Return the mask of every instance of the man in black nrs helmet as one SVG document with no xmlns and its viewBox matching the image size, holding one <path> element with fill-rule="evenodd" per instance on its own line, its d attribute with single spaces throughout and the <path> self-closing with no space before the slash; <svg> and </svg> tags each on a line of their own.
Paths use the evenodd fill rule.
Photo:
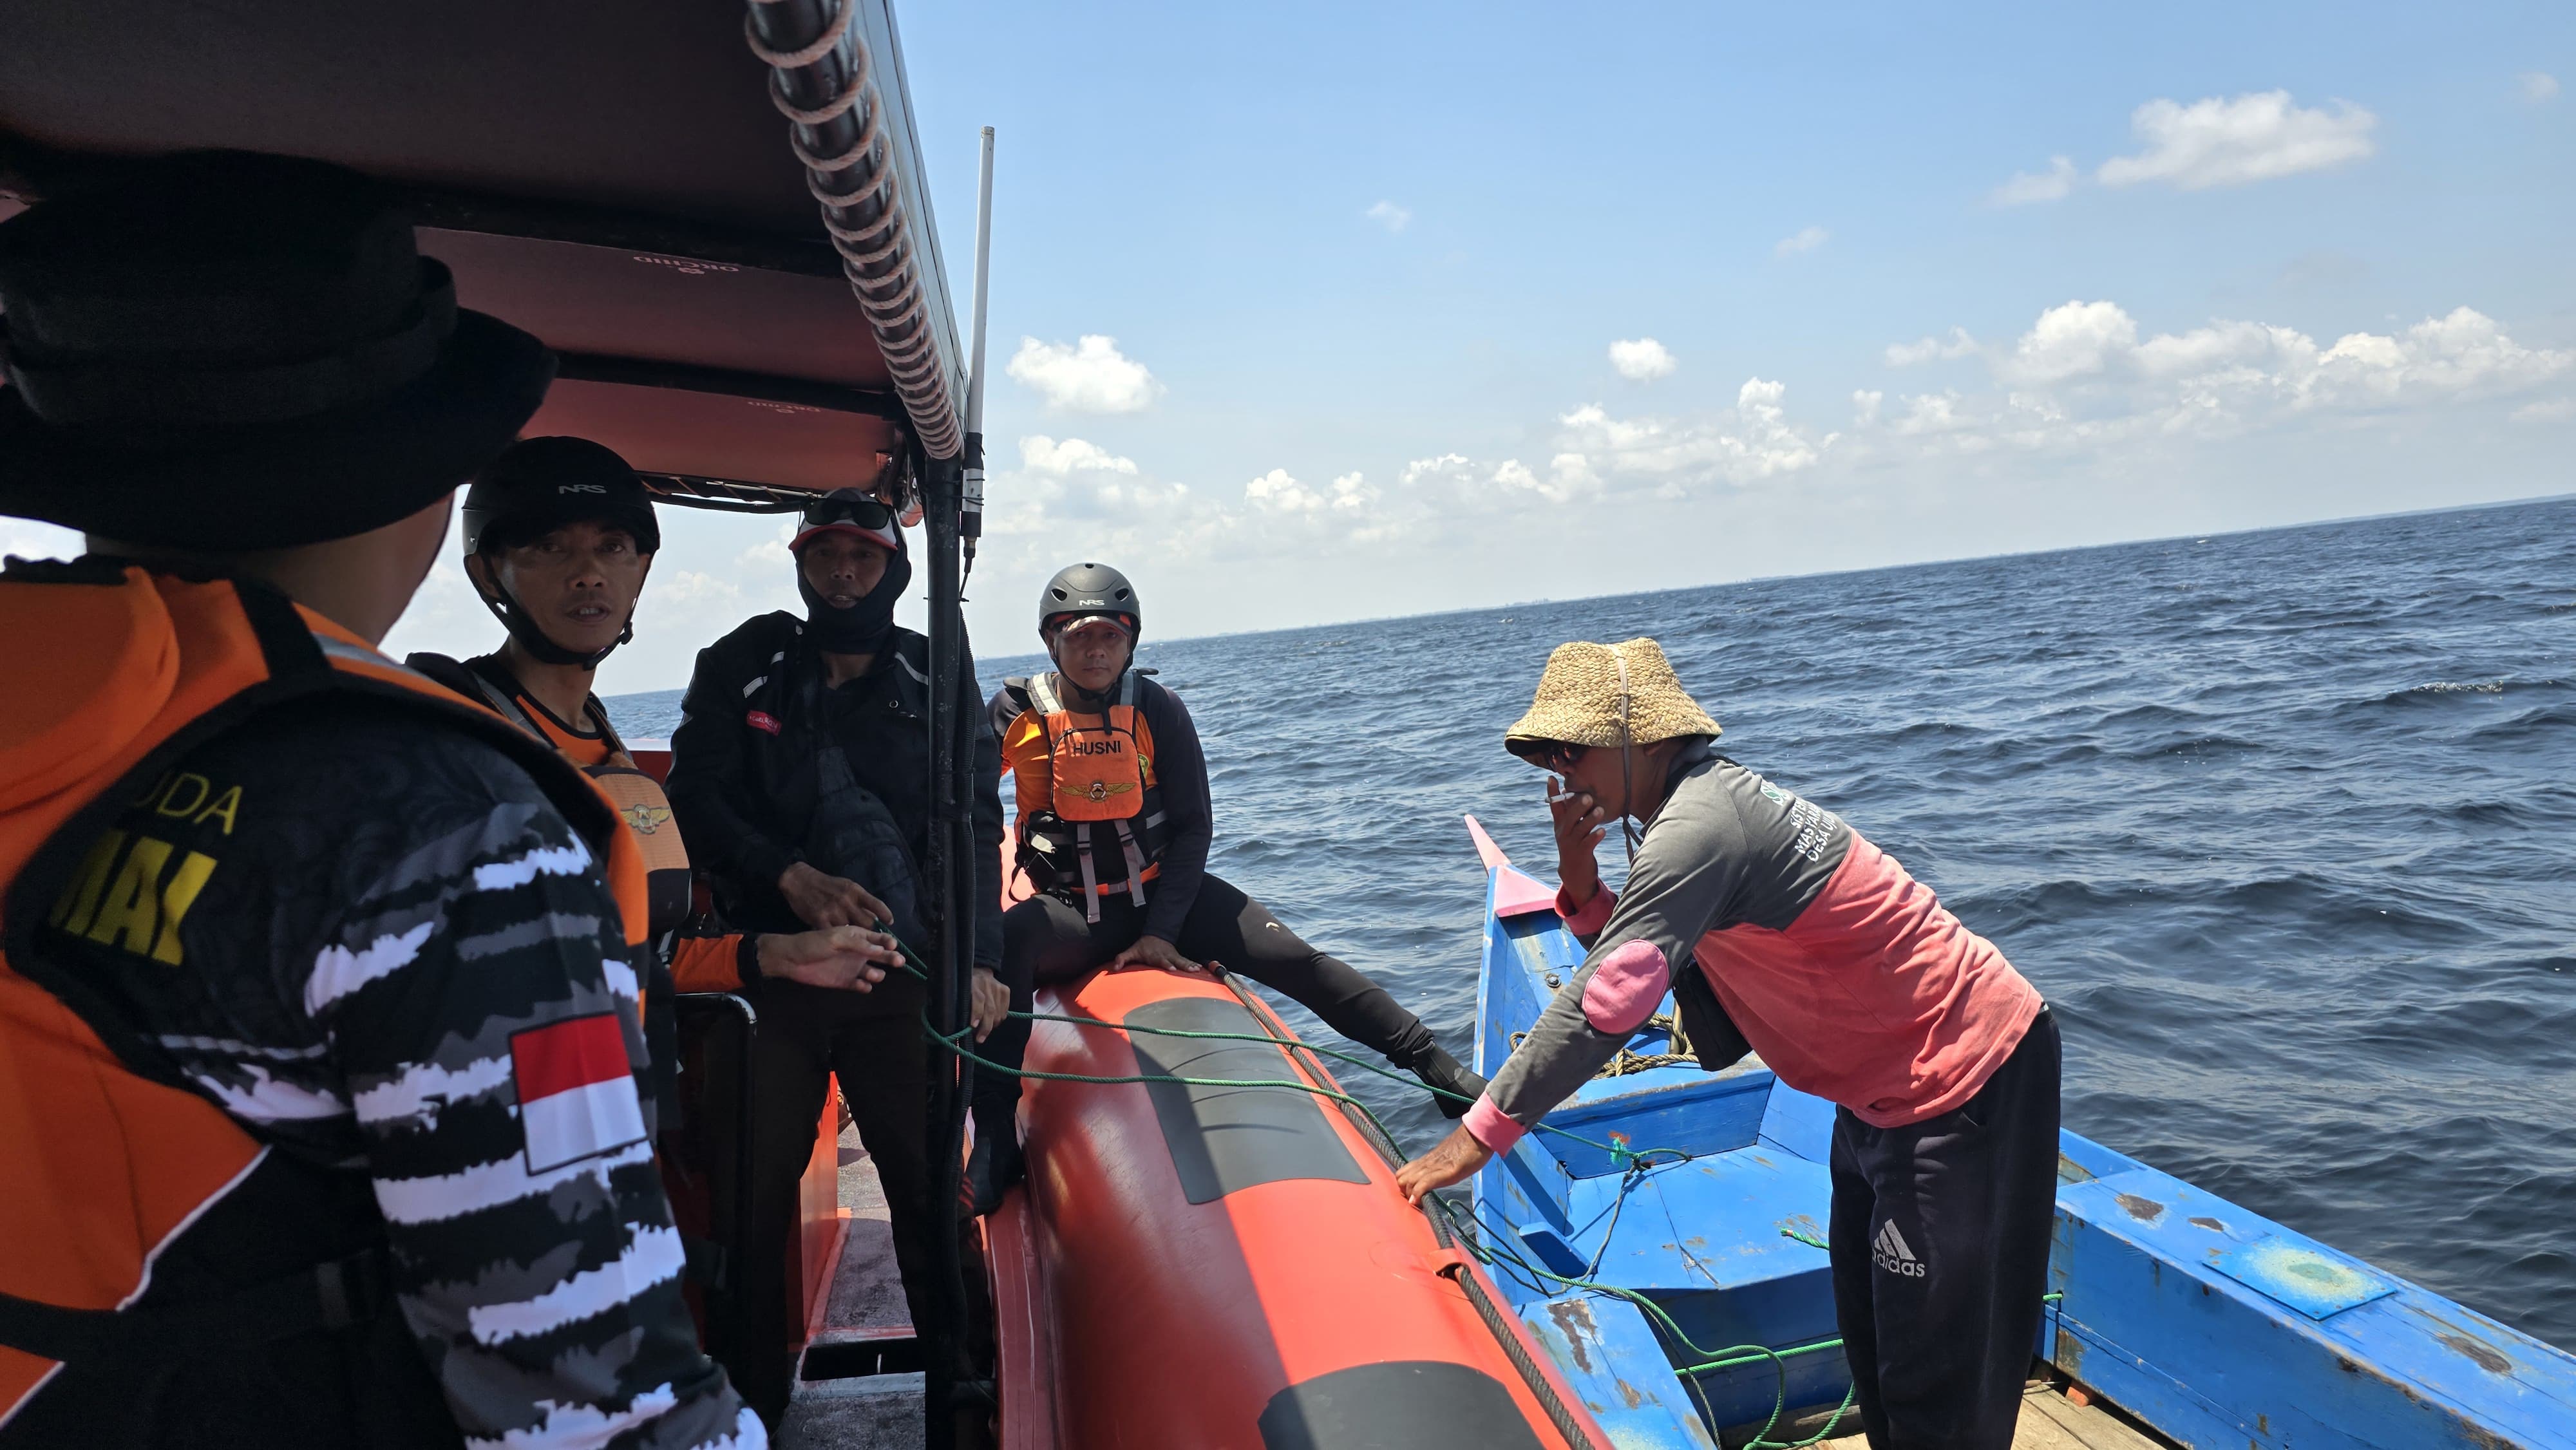
<svg viewBox="0 0 2576 1450">
<path fill-rule="evenodd" d="M 935 919 L 921 873 L 931 822 L 929 640 L 893 621 L 912 571 L 894 509 L 855 488 L 819 497 L 805 510 L 791 544 L 804 615 L 775 612 L 750 620 L 699 654 L 674 737 L 670 797 L 692 858 L 710 875 L 722 910 L 742 930 L 786 932 L 845 926 L 883 928 L 926 953 L 948 932 L 975 969 L 975 1026 L 989 1032 L 1007 997 L 992 976 L 1001 959 L 999 754 L 982 718 L 971 658 L 964 662 L 956 705 L 972 724 L 974 852 L 960 883 L 964 920 Z M 776 979 L 749 984 L 760 1018 L 754 1057 L 752 1226 L 760 1238 L 750 1278 L 784 1296 L 783 1257 L 828 1080 L 836 1076 L 888 1195 L 897 1260 L 916 1324 L 930 1315 L 930 1235 L 945 1218 L 931 1211 L 926 1125 L 929 1061 L 922 1026 L 924 984 L 897 973 L 863 996 Z M 791 1361 L 782 1354 L 737 1372 L 747 1399 L 765 1410 L 786 1403 Z M 971 1350 L 979 1359 L 988 1329 L 980 1254 L 964 1243 Z M 783 1296 L 747 1311 L 784 1318 Z"/>
<path fill-rule="evenodd" d="M 589 776 L 614 806 L 645 867 L 647 920 L 639 959 L 657 1134 L 678 1125 L 680 1041 L 673 992 L 739 992 L 765 978 L 783 978 L 824 990 L 869 992 L 901 957 L 891 936 L 854 925 L 789 932 L 738 932 L 693 908 L 692 869 L 663 786 L 638 766 L 592 691 L 598 663 L 633 634 L 632 617 L 661 539 L 649 492 L 622 456 L 601 444 L 573 437 L 541 437 L 508 447 L 470 486 L 464 506 L 465 571 L 509 633 L 497 651 L 463 661 L 415 653 L 405 663 L 509 720 Z M 729 1080 L 718 1074 L 702 1082 L 695 1110 L 721 1129 L 699 1140 L 724 1143 L 746 1108 L 722 1091 Z M 782 1354 L 784 1326 L 766 1318 L 745 1321 L 760 1347 L 733 1347 L 727 1358 L 740 1364 Z M 737 1227 L 725 1218 L 734 1155 L 714 1148 L 703 1166 L 717 1180 L 718 1237 L 731 1242 Z M 669 1152 L 685 1140 L 660 1139 Z"/>
<path fill-rule="evenodd" d="M 1040 596 L 1037 627 L 1057 669 L 1007 683 L 989 707 L 1018 793 L 1017 860 L 1039 892 L 1005 917 L 1002 977 L 1016 1009 L 1027 1010 L 1034 983 L 1062 980 L 1104 966 L 1196 971 L 1211 960 L 1293 997 L 1345 1036 L 1381 1052 L 1438 1091 L 1441 1111 L 1455 1118 L 1483 1091 L 1484 1081 L 1441 1049 L 1428 1028 L 1371 979 L 1299 939 L 1258 902 L 1205 869 L 1213 830 L 1208 773 L 1191 716 L 1176 695 L 1130 667 L 1143 620 L 1135 589 L 1120 570 L 1086 562 L 1059 571 Z M 977 1146 L 970 1172 L 980 1212 L 989 1211 L 1017 1173 L 1016 1079 L 980 1072 L 976 1080 Z M 1016 1069 L 1023 1060 L 1029 1025 L 1013 1018 L 994 1034 L 986 1054 Z"/>
</svg>

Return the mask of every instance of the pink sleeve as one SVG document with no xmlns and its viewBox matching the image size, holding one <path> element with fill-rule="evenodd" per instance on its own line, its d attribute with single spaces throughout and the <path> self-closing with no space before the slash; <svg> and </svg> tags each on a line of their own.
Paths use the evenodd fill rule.
<svg viewBox="0 0 2576 1450">
<path fill-rule="evenodd" d="M 1556 909 L 1570 931 L 1579 937 L 1589 938 L 1598 934 L 1607 923 L 1617 900 L 1617 895 L 1605 886 L 1597 890 L 1589 902 L 1579 911 L 1572 909 L 1562 889 L 1557 895 Z"/>
<path fill-rule="evenodd" d="M 1469 1134 L 1490 1151 L 1499 1154 L 1508 1152 L 1524 1134 L 1525 1130 L 1495 1106 L 1490 1097 L 1480 1096 L 1467 1112 L 1462 1121 Z"/>
<path fill-rule="evenodd" d="M 1650 1016 L 1671 986 L 1671 971 L 1664 953 L 1651 942 L 1640 938 L 1623 943 L 1595 964 L 1582 996 L 1582 1009 L 1586 1020 L 1596 1031 L 1621 1036 L 1636 1031 Z"/>
</svg>

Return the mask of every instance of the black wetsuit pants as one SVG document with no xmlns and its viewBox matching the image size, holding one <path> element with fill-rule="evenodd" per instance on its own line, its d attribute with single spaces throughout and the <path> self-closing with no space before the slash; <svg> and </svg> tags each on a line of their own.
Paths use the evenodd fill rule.
<svg viewBox="0 0 2576 1450">
<path fill-rule="evenodd" d="M 1872 1450 L 2004 1450 L 2011 1445 L 2042 1314 L 2052 1230 L 2059 1140 L 2060 1040 L 2052 1015 L 2044 1008 L 2011 1055 L 1972 1099 L 1958 1109 L 1904 1128 L 1876 1129 L 1838 1108 L 1832 1137 L 1830 1247 L 1838 1322 L 1854 1377 L 1856 1405 Z"/>
<path fill-rule="evenodd" d="M 933 1277 L 929 1245 L 940 1219 L 931 1212 L 927 1140 L 928 1050 L 921 1023 L 923 987 L 911 978 L 891 974 L 870 993 L 839 991 L 774 979 L 754 984 L 744 993 L 757 1010 L 748 1119 L 753 1138 L 742 1308 L 746 1339 L 727 1365 L 737 1389 L 774 1430 L 793 1386 L 791 1337 L 802 1340 L 802 1327 L 791 1324 L 787 1247 L 798 1228 L 800 1179 L 812 1157 L 829 1083 L 836 1078 L 889 1205 L 894 1254 L 913 1323 L 926 1323 Z M 990 1335 L 984 1273 L 968 1220 L 961 1219 L 971 1358 Z M 729 1172 L 720 1172 L 715 1201 L 727 1204 Z M 710 1083 L 710 1098 L 729 1096 Z"/>
<path fill-rule="evenodd" d="M 1200 963 L 1214 962 L 1298 1001 L 1347 1039 L 1373 1049 L 1401 1068 L 1413 1069 L 1438 1046 L 1430 1030 L 1372 979 L 1299 939 L 1259 903 L 1212 873 L 1207 874 L 1173 944 L 1184 957 Z M 1134 943 L 1142 932 L 1146 909 L 1122 894 L 1102 898 L 1098 923 L 1088 922 L 1081 906 L 1044 894 L 1014 905 L 1004 918 L 1004 961 L 997 975 L 1009 987 L 1014 1010 L 1029 1011 L 1034 985 L 1058 983 L 1094 970 Z M 1019 1093 L 1019 1080 L 996 1073 L 978 1072 L 974 1093 L 980 1121 L 1007 1122 Z M 1022 1064 L 1032 1024 L 1010 1018 L 988 1038 L 982 1055 L 1015 1068 Z"/>
</svg>

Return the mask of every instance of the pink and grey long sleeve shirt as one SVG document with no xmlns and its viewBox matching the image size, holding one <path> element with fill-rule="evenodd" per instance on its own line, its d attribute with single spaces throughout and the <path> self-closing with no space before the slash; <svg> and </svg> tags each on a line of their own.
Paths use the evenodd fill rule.
<svg viewBox="0 0 2576 1450">
<path fill-rule="evenodd" d="M 1686 963 L 1702 973 L 1744 1038 L 1785 1084 L 1845 1106 L 1872 1127 L 1906 1127 L 1965 1105 L 2011 1053 L 2043 1005 L 2040 996 L 1992 944 L 1967 929 L 1896 862 L 1837 818 L 1701 744 L 1686 748 L 1673 767 L 1673 788 L 1646 831 L 1624 894 L 1602 890 L 1578 910 L 1560 896 L 1559 911 L 1591 951 L 1464 1119 L 1468 1130 L 1487 1148 L 1502 1151 L 1607 1063 L 1654 1011 Z"/>
</svg>

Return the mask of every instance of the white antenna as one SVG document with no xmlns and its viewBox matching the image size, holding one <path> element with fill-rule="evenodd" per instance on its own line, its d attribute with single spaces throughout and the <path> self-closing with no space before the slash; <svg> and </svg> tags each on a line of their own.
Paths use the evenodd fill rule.
<svg viewBox="0 0 2576 1450">
<path fill-rule="evenodd" d="M 995 135 L 994 127 L 981 128 L 981 152 L 971 325 L 971 353 L 965 423 L 966 437 L 960 527 L 963 576 L 971 570 L 981 530 L 985 468 L 983 442 L 983 419 L 987 364 L 987 318 L 991 206 Z"/>
</svg>

